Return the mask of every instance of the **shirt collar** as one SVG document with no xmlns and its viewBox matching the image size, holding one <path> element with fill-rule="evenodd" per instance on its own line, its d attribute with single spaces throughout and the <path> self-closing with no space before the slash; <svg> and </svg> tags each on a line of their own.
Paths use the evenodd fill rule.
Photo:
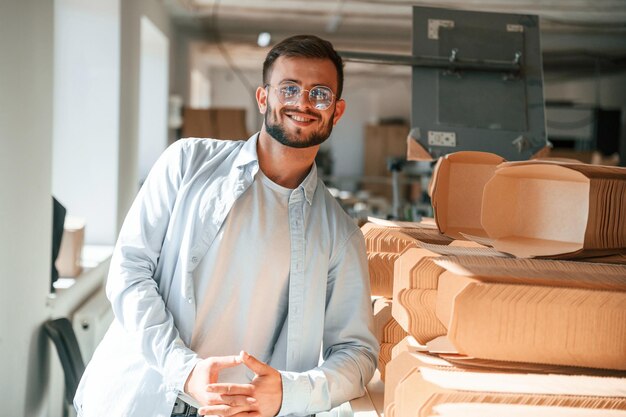
<svg viewBox="0 0 626 417">
<path fill-rule="evenodd" d="M 257 132 L 248 139 L 243 145 L 235 160 L 235 167 L 243 167 L 254 162 L 258 165 L 257 143 L 260 132 Z M 307 202 L 311 205 L 313 201 L 313 196 L 317 186 L 317 170 L 315 162 L 314 162 L 308 174 L 298 187 L 298 188 L 302 188 Z"/>
<path fill-rule="evenodd" d="M 234 163 L 235 167 L 243 167 L 253 162 L 256 162 L 258 166 L 257 144 L 258 138 L 260 132 L 257 132 L 250 137 L 243 145 L 236 158 Z"/>
</svg>

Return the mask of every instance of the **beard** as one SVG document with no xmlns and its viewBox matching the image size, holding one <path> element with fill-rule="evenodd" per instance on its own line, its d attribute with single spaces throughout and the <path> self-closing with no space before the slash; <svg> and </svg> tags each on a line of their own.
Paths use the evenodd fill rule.
<svg viewBox="0 0 626 417">
<path fill-rule="evenodd" d="M 321 126 L 317 131 L 311 133 L 308 138 L 302 137 L 302 129 L 297 127 L 294 134 L 288 133 L 285 129 L 284 124 L 279 123 L 273 112 L 273 109 L 268 101 L 267 106 L 267 110 L 264 117 L 266 131 L 270 136 L 283 145 L 294 148 L 306 148 L 320 145 L 327 140 L 331 133 L 333 128 L 333 122 L 335 112 L 334 108 L 329 120 Z M 320 116 L 310 111 L 306 111 L 307 114 L 317 117 Z M 284 108 L 280 110 L 283 117 L 287 117 L 284 112 L 288 109 Z"/>
</svg>

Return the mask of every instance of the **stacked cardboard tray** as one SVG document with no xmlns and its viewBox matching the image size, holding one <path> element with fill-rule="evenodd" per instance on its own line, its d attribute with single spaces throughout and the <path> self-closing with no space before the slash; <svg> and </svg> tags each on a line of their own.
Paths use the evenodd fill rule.
<svg viewBox="0 0 626 417">
<path fill-rule="evenodd" d="M 385 365 L 391 358 L 391 349 L 408 334 L 406 332 L 392 316 L 391 311 L 395 261 L 400 257 L 403 252 L 412 248 L 418 248 L 422 242 L 445 245 L 452 241 L 452 239 L 440 233 L 435 226 L 434 221 L 418 222 L 391 222 L 373 219 L 372 222 L 366 223 L 361 229 L 365 237 L 370 275 L 370 286 L 373 297 L 379 297 L 374 303 L 374 317 L 376 334 L 380 344 L 379 367 L 381 379 L 385 379 Z"/>
<path fill-rule="evenodd" d="M 457 240 L 447 244 L 415 240 L 394 253 L 391 299 L 384 306 L 408 336 L 387 348 L 392 354 L 385 367 L 385 414 L 389 416 L 597 416 L 626 416 L 626 200 L 626 169 L 603 167 L 560 161 L 503 162 L 499 157 L 472 152 L 456 154 L 438 162 L 430 189 L 437 228 Z"/>
</svg>

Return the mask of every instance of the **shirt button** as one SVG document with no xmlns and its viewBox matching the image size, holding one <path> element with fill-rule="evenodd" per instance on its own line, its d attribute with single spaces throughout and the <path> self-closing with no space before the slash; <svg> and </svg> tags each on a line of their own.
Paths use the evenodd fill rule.
<svg viewBox="0 0 626 417">
<path fill-rule="evenodd" d="M 187 301 L 190 305 L 193 301 L 191 297 L 190 296 L 188 299 L 187 297 Z"/>
<path fill-rule="evenodd" d="M 198 262 L 198 258 L 194 256 L 195 257 L 191 257 L 193 258 L 191 259 L 194 264 Z"/>
</svg>

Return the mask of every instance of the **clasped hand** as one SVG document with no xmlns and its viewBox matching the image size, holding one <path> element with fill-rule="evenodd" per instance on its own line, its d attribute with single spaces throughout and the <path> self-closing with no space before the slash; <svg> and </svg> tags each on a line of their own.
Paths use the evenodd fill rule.
<svg viewBox="0 0 626 417">
<path fill-rule="evenodd" d="M 200 415 L 213 415 L 227 417 L 272 417 L 277 415 L 282 403 L 282 381 L 280 372 L 243 351 L 237 356 L 211 357 L 198 362 L 190 374 L 185 384 L 185 392 L 197 400 L 203 406 L 197 410 Z M 222 369 L 234 367 L 244 365 L 255 373 L 254 379 L 248 384 L 218 383 L 218 375 Z"/>
</svg>

